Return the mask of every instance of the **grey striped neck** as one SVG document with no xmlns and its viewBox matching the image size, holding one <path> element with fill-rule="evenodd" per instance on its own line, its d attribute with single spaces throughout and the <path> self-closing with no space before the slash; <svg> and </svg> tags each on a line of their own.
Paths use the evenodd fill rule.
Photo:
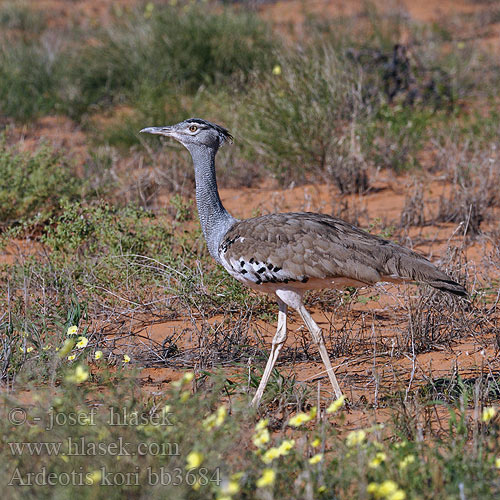
<svg viewBox="0 0 500 500">
<path fill-rule="evenodd" d="M 202 230 L 210 253 L 219 263 L 220 261 L 218 249 L 223 238 L 226 233 L 237 220 L 230 215 L 224 207 L 220 199 L 217 185 L 215 167 L 215 158 L 217 150 L 204 145 L 190 144 L 186 146 L 192 157 L 195 171 L 196 193 L 196 198 L 198 213 Z"/>
</svg>

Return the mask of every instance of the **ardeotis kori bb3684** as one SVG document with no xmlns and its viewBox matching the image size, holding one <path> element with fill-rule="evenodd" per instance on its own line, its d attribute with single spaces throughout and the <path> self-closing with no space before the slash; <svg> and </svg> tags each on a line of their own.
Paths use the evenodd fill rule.
<svg viewBox="0 0 500 500">
<path fill-rule="evenodd" d="M 195 172 L 197 206 L 201 225 L 210 254 L 236 279 L 255 290 L 273 294 L 277 297 L 279 310 L 277 330 L 272 342 L 271 353 L 252 403 L 258 405 L 281 349 L 287 337 L 286 319 L 288 306 L 296 309 L 310 332 L 317 346 L 336 396 L 342 395 L 328 356 L 321 330 L 305 308 L 302 300 L 304 292 L 309 289 L 336 288 L 371 285 L 379 281 L 400 282 L 410 281 L 426 283 L 440 290 L 462 296 L 466 296 L 466 290 L 425 258 L 411 250 L 368 233 L 342 220 L 326 215 L 314 213 L 278 213 L 242 220 L 236 219 L 227 212 L 220 199 L 216 182 L 215 157 L 220 145 L 233 138 L 225 128 L 201 119 L 192 118 L 171 126 L 143 128 L 141 132 L 161 135 L 174 138 L 186 147 L 192 156 Z"/>
</svg>

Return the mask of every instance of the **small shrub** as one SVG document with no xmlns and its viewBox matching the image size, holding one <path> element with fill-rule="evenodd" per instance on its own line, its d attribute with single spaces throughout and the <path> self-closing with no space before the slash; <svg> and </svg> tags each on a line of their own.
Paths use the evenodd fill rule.
<svg viewBox="0 0 500 500">
<path fill-rule="evenodd" d="M 405 204 L 400 217 L 400 227 L 407 228 L 410 226 L 424 226 L 425 222 L 425 213 L 424 190 L 422 181 L 414 179 L 408 190 L 405 200 Z"/>
<path fill-rule="evenodd" d="M 93 205 L 85 206 L 78 202 L 74 203 L 65 202 L 62 207 L 63 211 L 60 215 L 51 219 L 51 223 L 43 235 L 42 240 L 49 248 L 63 255 L 70 256 L 78 253 L 83 256 L 100 258 L 107 256 L 126 254 L 157 255 L 161 250 L 165 250 L 169 244 L 172 234 L 164 225 L 155 221 L 154 214 L 141 208 L 131 206 L 121 207 L 115 207 L 103 202 L 99 202 Z"/>
<path fill-rule="evenodd" d="M 453 187 L 448 194 L 440 197 L 436 220 L 440 222 L 453 222 L 462 224 L 462 232 L 471 236 L 477 235 L 480 231 L 481 224 L 492 217 L 491 208 L 500 206 L 500 197 L 497 184 L 500 171 L 500 163 L 495 145 L 489 150 L 473 155 L 460 153 L 460 157 L 456 147 L 447 151 L 448 173 Z"/>
<path fill-rule="evenodd" d="M 30 36 L 42 32 L 46 26 L 46 20 L 44 14 L 41 10 L 32 10 L 27 2 L 23 0 L 17 0 L 15 1 L 11 1 L 3 2 L 0 8 L 0 26 L 7 29 L 22 31 L 24 36 Z"/>
<path fill-rule="evenodd" d="M 0 41 L 0 115 L 14 118 L 20 121 L 26 121 L 39 115 L 52 113 L 56 110 L 58 99 L 56 90 L 61 83 L 58 78 L 62 62 L 58 60 L 58 55 L 51 52 L 37 42 L 16 42 Z"/>
<path fill-rule="evenodd" d="M 271 172 L 280 180 L 305 180 L 307 174 L 312 174 L 324 180 L 334 181 L 342 192 L 362 192 L 368 187 L 364 161 L 359 148 L 361 123 L 370 113 L 370 106 L 362 101 L 360 89 L 362 77 L 358 67 L 339 57 L 332 46 L 324 45 L 308 47 L 304 52 L 286 56 L 280 55 L 274 70 L 265 76 L 263 84 L 257 86 L 247 101 L 248 111 L 245 120 L 245 137 L 250 148 Z"/>
<path fill-rule="evenodd" d="M 10 224 L 24 217 L 31 217 L 38 213 L 47 216 L 58 206 L 61 199 L 72 200 L 81 197 L 83 190 L 83 182 L 75 175 L 67 158 L 47 145 L 40 146 L 34 153 L 20 152 L 14 147 L 7 145 L 5 139 L 0 139 L 0 223 Z"/>
<path fill-rule="evenodd" d="M 420 166 L 419 153 L 430 138 L 431 126 L 433 122 L 433 111 L 399 105 L 382 105 L 376 114 L 373 121 L 369 123 L 363 136 L 363 150 L 367 156 L 372 157 L 376 166 L 392 169 L 399 172 L 412 169 Z"/>
</svg>

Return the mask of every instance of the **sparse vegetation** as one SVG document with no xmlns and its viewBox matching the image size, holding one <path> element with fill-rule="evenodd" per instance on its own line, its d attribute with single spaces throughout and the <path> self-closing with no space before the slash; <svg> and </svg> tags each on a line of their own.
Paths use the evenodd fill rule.
<svg viewBox="0 0 500 500">
<path fill-rule="evenodd" d="M 205 499 L 223 496 L 253 498 L 269 493 L 284 499 L 302 498 L 309 493 L 319 498 L 331 496 L 366 498 L 450 498 L 460 491 L 472 498 L 495 498 L 499 491 L 498 470 L 498 413 L 492 408 L 476 403 L 473 418 L 467 413 L 468 393 L 463 383 L 456 402 L 442 406 L 443 424 L 439 435 L 434 431 L 436 446 L 431 446 L 413 431 L 424 423 L 419 417 L 411 421 L 414 410 L 424 410 L 425 400 L 418 395 L 401 405 L 393 424 L 373 425 L 347 433 L 342 430 L 349 410 L 338 403 L 328 413 L 313 406 L 293 417 L 286 414 L 278 419 L 260 419 L 256 425 L 250 410 L 237 399 L 237 389 L 225 378 L 201 377 L 192 381 L 193 374 L 188 372 L 162 398 L 141 396 L 130 380 L 131 370 L 121 359 L 113 372 L 101 367 L 107 362 L 101 358 L 94 369 L 85 363 L 67 364 L 61 372 L 63 381 L 55 393 L 41 392 L 36 406 L 28 406 L 9 397 L 4 403 L 8 410 L 16 405 L 21 416 L 25 407 L 30 424 L 13 427 L 2 418 L 3 452 L 11 457 L 1 473 L 3 482 L 10 482 L 11 499 L 31 493 L 39 498 L 53 498 L 54 494 L 100 495 L 106 487 L 106 498 L 122 498 L 125 493 L 135 498 L 184 498 Z M 34 480 L 29 484 L 29 472 L 42 469 L 53 478 L 51 487 L 40 488 Z M 34 428 L 39 442 L 51 443 L 38 452 L 26 453 Z M 61 417 L 75 414 L 75 409 L 83 420 L 75 425 Z M 86 455 L 92 453 L 92 443 L 99 443 L 91 462 Z M 96 393 L 91 389 L 98 383 L 106 393 Z M 469 424 L 475 428 L 470 451 Z M 245 443 L 236 454 L 234 442 Z M 72 481 L 65 481 L 75 471 Z"/>
</svg>

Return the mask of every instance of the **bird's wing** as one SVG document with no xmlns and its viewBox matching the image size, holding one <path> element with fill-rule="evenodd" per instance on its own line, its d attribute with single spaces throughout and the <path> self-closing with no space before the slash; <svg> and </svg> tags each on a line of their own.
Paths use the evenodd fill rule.
<svg viewBox="0 0 500 500">
<path fill-rule="evenodd" d="M 433 286 L 445 289 L 457 284 L 425 258 L 413 251 L 366 232 L 342 220 L 324 214 L 308 213 L 283 213 L 262 216 L 237 222 L 228 232 L 220 245 L 219 252 L 222 260 L 230 265 L 235 272 L 253 273 L 258 281 L 306 281 L 312 278 L 349 278 L 363 283 L 372 284 L 390 276 L 397 279 L 427 282 Z M 458 289 L 449 291 L 462 293 Z"/>
</svg>

